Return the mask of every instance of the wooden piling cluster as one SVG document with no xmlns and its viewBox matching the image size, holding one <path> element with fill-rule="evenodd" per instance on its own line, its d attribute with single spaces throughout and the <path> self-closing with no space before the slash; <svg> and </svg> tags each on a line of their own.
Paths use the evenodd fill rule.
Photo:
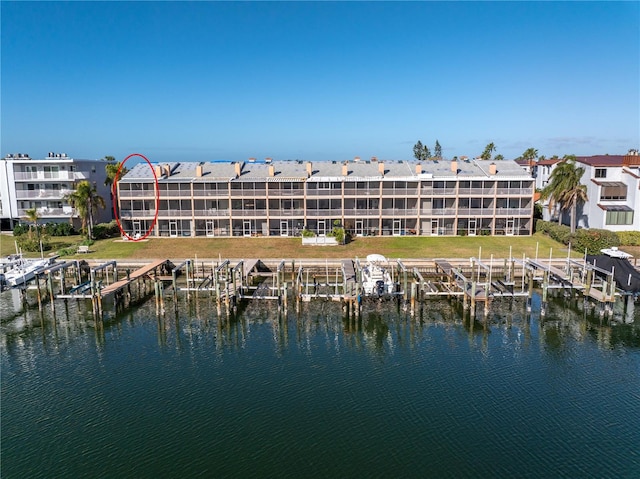
<svg viewBox="0 0 640 479">
<path fill-rule="evenodd" d="M 91 299 L 94 317 L 101 319 L 104 311 L 103 300 L 112 300 L 116 309 L 128 307 L 134 298 L 140 300 L 154 293 L 157 314 L 165 314 L 165 288 L 171 287 L 176 314 L 181 291 L 187 301 L 206 295 L 215 300 L 217 314 L 236 312 L 240 300 L 276 300 L 279 310 L 287 311 L 289 298 L 294 298 L 296 311 L 300 313 L 303 303 L 321 299 L 342 302 L 345 316 L 359 318 L 364 299 L 361 264 L 357 258 L 323 262 L 316 260 L 267 262 L 258 259 L 206 261 L 186 260 L 175 266 L 168 260 L 158 260 L 134 270 L 121 268 L 113 260 L 90 268 L 77 261 L 55 263 L 36 277 L 28 289 L 35 289 L 39 309 L 48 298 L 54 312 L 56 299 Z M 402 302 L 403 307 L 413 316 L 424 301 L 434 297 L 443 297 L 461 301 L 463 309 L 473 318 L 480 304 L 485 317 L 489 314 L 491 301 L 497 297 L 526 297 L 529 312 L 534 288 L 542 288 L 541 316 L 545 314 L 550 292 L 559 289 L 570 295 L 578 293 L 600 305 L 601 314 L 612 314 L 614 301 L 622 294 L 616 288 L 613 274 L 588 263 L 571 259 L 561 260 L 518 259 L 511 257 L 499 260 L 493 258 L 482 260 L 480 250 L 478 256 L 455 263 L 445 260 L 397 260 L 390 265 L 395 288 L 392 294 L 386 296 Z"/>
</svg>

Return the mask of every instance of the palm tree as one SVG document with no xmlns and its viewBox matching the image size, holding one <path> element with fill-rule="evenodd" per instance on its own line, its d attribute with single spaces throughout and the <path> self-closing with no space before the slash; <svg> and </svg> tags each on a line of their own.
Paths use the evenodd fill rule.
<svg viewBox="0 0 640 479">
<path fill-rule="evenodd" d="M 538 152 L 536 149 L 532 148 L 528 148 L 521 156 L 522 160 L 526 160 L 530 166 L 531 166 L 534 161 L 538 158 Z"/>
<path fill-rule="evenodd" d="M 81 220 L 83 234 L 86 234 L 88 238 L 92 239 L 93 222 L 93 218 L 97 211 L 98 207 L 105 208 L 106 204 L 103 198 L 97 194 L 96 187 L 91 185 L 90 181 L 84 180 L 78 183 L 75 190 L 71 193 L 65 196 L 65 199 L 75 208 Z"/>
<path fill-rule="evenodd" d="M 481 155 L 480 154 L 481 159 L 486 160 L 490 160 L 494 151 L 496 151 L 496 147 L 493 142 L 490 142 L 485 148 L 485 149 Z"/>
<path fill-rule="evenodd" d="M 39 236 L 38 221 L 40 217 L 38 213 L 36 208 L 33 208 L 25 210 L 25 218 L 30 222 L 29 229 L 31 231 L 32 231 L 32 227 L 34 227 L 39 240 Z"/>
<path fill-rule="evenodd" d="M 105 166 L 106 174 L 106 178 L 104 182 L 105 186 L 109 186 L 110 192 L 111 204 L 113 205 L 116 201 L 114 188 L 117 183 L 129 170 L 125 167 L 121 167 L 122 162 L 115 162 L 115 158 L 111 156 L 105 156 L 105 160 L 108 161 L 107 165 Z"/>
<path fill-rule="evenodd" d="M 25 210 L 25 218 L 30 222 L 29 229 L 30 233 L 29 234 L 31 240 L 32 238 L 31 234 L 32 229 L 30 228 L 35 227 L 37 238 L 40 245 L 41 253 L 42 257 L 42 246 L 40 232 L 38 225 L 38 221 L 40 217 L 36 208 L 32 208 Z"/>
<path fill-rule="evenodd" d="M 588 199 L 586 191 L 586 186 L 580 183 L 581 178 L 584 173 L 585 168 L 576 166 L 576 159 L 574 155 L 565 155 L 560 163 L 557 164 L 549 178 L 549 182 L 545 188 L 541 191 L 541 199 L 549 199 L 549 210 L 557 203 L 560 207 L 561 211 L 571 209 L 571 221 L 570 219 L 571 232 L 575 232 L 576 228 L 576 224 L 577 204 L 586 202 Z M 561 223 L 561 214 L 557 222 Z"/>
</svg>

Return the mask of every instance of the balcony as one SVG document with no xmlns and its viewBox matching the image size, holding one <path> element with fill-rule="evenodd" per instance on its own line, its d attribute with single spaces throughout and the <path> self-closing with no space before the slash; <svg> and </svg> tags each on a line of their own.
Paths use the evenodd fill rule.
<svg viewBox="0 0 640 479">
<path fill-rule="evenodd" d="M 53 208 L 45 207 L 37 208 L 37 212 L 40 218 L 43 219 L 55 217 L 63 217 L 68 218 L 77 216 L 75 209 L 70 206 L 65 206 L 61 208 Z M 27 209 L 18 209 L 17 211 L 19 217 L 27 217 Z"/>
<path fill-rule="evenodd" d="M 525 196 L 529 197 L 533 196 L 534 190 L 527 188 L 497 188 L 497 195 L 502 196 Z"/>
<path fill-rule="evenodd" d="M 147 198 L 152 199 L 156 197 L 156 190 L 120 190 L 119 194 L 119 198 L 123 199 L 142 198 Z"/>
<path fill-rule="evenodd" d="M 266 189 L 258 190 L 235 190 L 231 189 L 231 197 L 253 197 L 266 198 L 266 194 L 267 190 Z"/>
<path fill-rule="evenodd" d="M 142 218 L 146 219 L 155 217 L 155 210 L 120 210 L 120 217 L 125 219 Z"/>
<path fill-rule="evenodd" d="M 421 217 L 430 216 L 456 216 L 457 208 L 437 208 L 435 209 L 421 209 Z"/>
<path fill-rule="evenodd" d="M 437 197 L 448 196 L 456 196 L 457 192 L 456 188 L 441 188 L 423 187 L 421 191 L 421 196 L 433 196 Z"/>
<path fill-rule="evenodd" d="M 36 172 L 14 172 L 14 179 L 17 181 L 34 181 L 34 180 L 51 182 L 81 180 L 89 178 L 89 172 L 80 172 L 60 171 L 55 173 L 40 171 Z"/>
<path fill-rule="evenodd" d="M 417 214 L 417 208 L 402 209 L 394 208 L 384 208 L 380 211 L 382 216 L 411 216 L 415 217 Z"/>
<path fill-rule="evenodd" d="M 193 198 L 205 198 L 218 197 L 229 198 L 229 190 L 223 189 L 225 190 L 193 190 Z"/>
<path fill-rule="evenodd" d="M 419 188 L 382 188 L 382 195 L 385 197 L 397 196 L 406 197 L 417 197 L 419 193 Z"/>
<path fill-rule="evenodd" d="M 60 199 L 74 190 L 62 189 L 57 190 L 49 189 L 25 190 L 21 190 L 17 189 L 16 192 L 16 199 L 20 200 L 23 199 Z"/>
<path fill-rule="evenodd" d="M 301 218 L 304 217 L 304 209 L 300 208 L 294 209 L 273 209 L 269 210 L 269 217 L 297 217 Z"/>
<path fill-rule="evenodd" d="M 199 217 L 228 217 L 230 209 L 216 209 L 212 208 L 210 209 L 204 209 L 206 210 L 200 209 L 194 210 L 194 216 Z"/>
<path fill-rule="evenodd" d="M 480 188 L 458 188 L 458 196 L 493 196 L 495 193 L 495 188 L 490 188 L 486 189 Z"/>
<path fill-rule="evenodd" d="M 266 217 L 266 209 L 256 209 L 254 210 L 231 210 L 231 216 L 234 217 L 252 217 L 256 216 L 261 217 Z"/>
<path fill-rule="evenodd" d="M 532 216 L 533 212 L 532 208 L 496 208 L 495 216 L 517 216 L 521 217 L 525 216 L 528 217 Z"/>
<path fill-rule="evenodd" d="M 307 209 L 307 217 L 327 217 L 340 216 L 341 214 L 341 210 L 327 209 Z"/>
<path fill-rule="evenodd" d="M 304 190 L 300 189 L 268 189 L 268 197 L 278 197 L 295 198 L 304 197 Z"/>
<path fill-rule="evenodd" d="M 344 209 L 344 217 L 362 217 L 366 216 L 369 217 L 373 216 L 378 217 L 380 214 L 380 210 L 377 208 L 369 210 L 355 209 Z"/>
</svg>

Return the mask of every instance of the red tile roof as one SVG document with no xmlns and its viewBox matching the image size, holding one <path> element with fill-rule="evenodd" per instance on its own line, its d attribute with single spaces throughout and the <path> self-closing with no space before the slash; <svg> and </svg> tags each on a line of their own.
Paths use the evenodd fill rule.
<svg viewBox="0 0 640 479">
<path fill-rule="evenodd" d="M 623 166 L 624 155 L 596 155 L 594 156 L 577 156 L 576 159 L 578 162 L 592 166 L 604 166 L 602 167 L 611 166 Z"/>
</svg>

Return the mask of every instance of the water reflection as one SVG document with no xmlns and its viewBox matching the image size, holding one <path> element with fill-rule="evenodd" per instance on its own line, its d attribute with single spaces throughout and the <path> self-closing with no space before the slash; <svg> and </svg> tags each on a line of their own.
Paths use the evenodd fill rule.
<svg viewBox="0 0 640 479">
<path fill-rule="evenodd" d="M 472 317 L 458 301 L 436 300 L 421 303 L 413 315 L 397 301 L 364 302 L 361 315 L 346 314 L 339 303 L 320 300 L 302 304 L 300 312 L 284 311 L 272 302 L 258 301 L 241 303 L 227 315 L 224 310 L 217 314 L 215 302 L 210 298 L 179 298 L 175 303 L 171 297 L 165 299 L 165 314 L 157 315 L 153 299 L 124 310 L 107 313 L 103 321 L 94 321 L 89 301 L 59 301 L 54 312 L 50 307 L 24 307 L 19 291 L 9 291 L 2 294 L 0 341 L 8 358 L 18 358 L 28 364 L 31 349 L 40 348 L 48 354 L 57 354 L 74 341 L 93 347 L 99 354 L 109 347 L 109 343 L 153 322 L 156 326 L 156 340 L 159 351 L 186 352 L 201 344 L 208 344 L 218 353 L 245 349 L 248 341 L 258 339 L 281 357 L 292 346 L 310 356 L 319 347 L 339 353 L 344 348 L 382 357 L 391 356 L 399 349 L 413 350 L 418 347 L 428 347 L 436 332 L 452 348 L 460 347 L 460 339 L 465 336 L 469 348 L 488 353 L 490 348 L 509 348 L 513 354 L 537 341 L 550 354 L 562 356 L 577 343 L 592 341 L 601 349 L 640 348 L 640 334 L 639 307 L 630 317 L 628 309 L 616 308 L 613 318 L 604 317 L 597 308 L 581 298 L 560 296 L 550 298 L 543 317 L 540 313 L 540 297 L 534 294 L 532 312 L 527 312 L 525 299 L 497 299 L 492 302 L 489 315 Z M 267 330 L 270 337 L 267 342 L 264 337 Z"/>
</svg>

